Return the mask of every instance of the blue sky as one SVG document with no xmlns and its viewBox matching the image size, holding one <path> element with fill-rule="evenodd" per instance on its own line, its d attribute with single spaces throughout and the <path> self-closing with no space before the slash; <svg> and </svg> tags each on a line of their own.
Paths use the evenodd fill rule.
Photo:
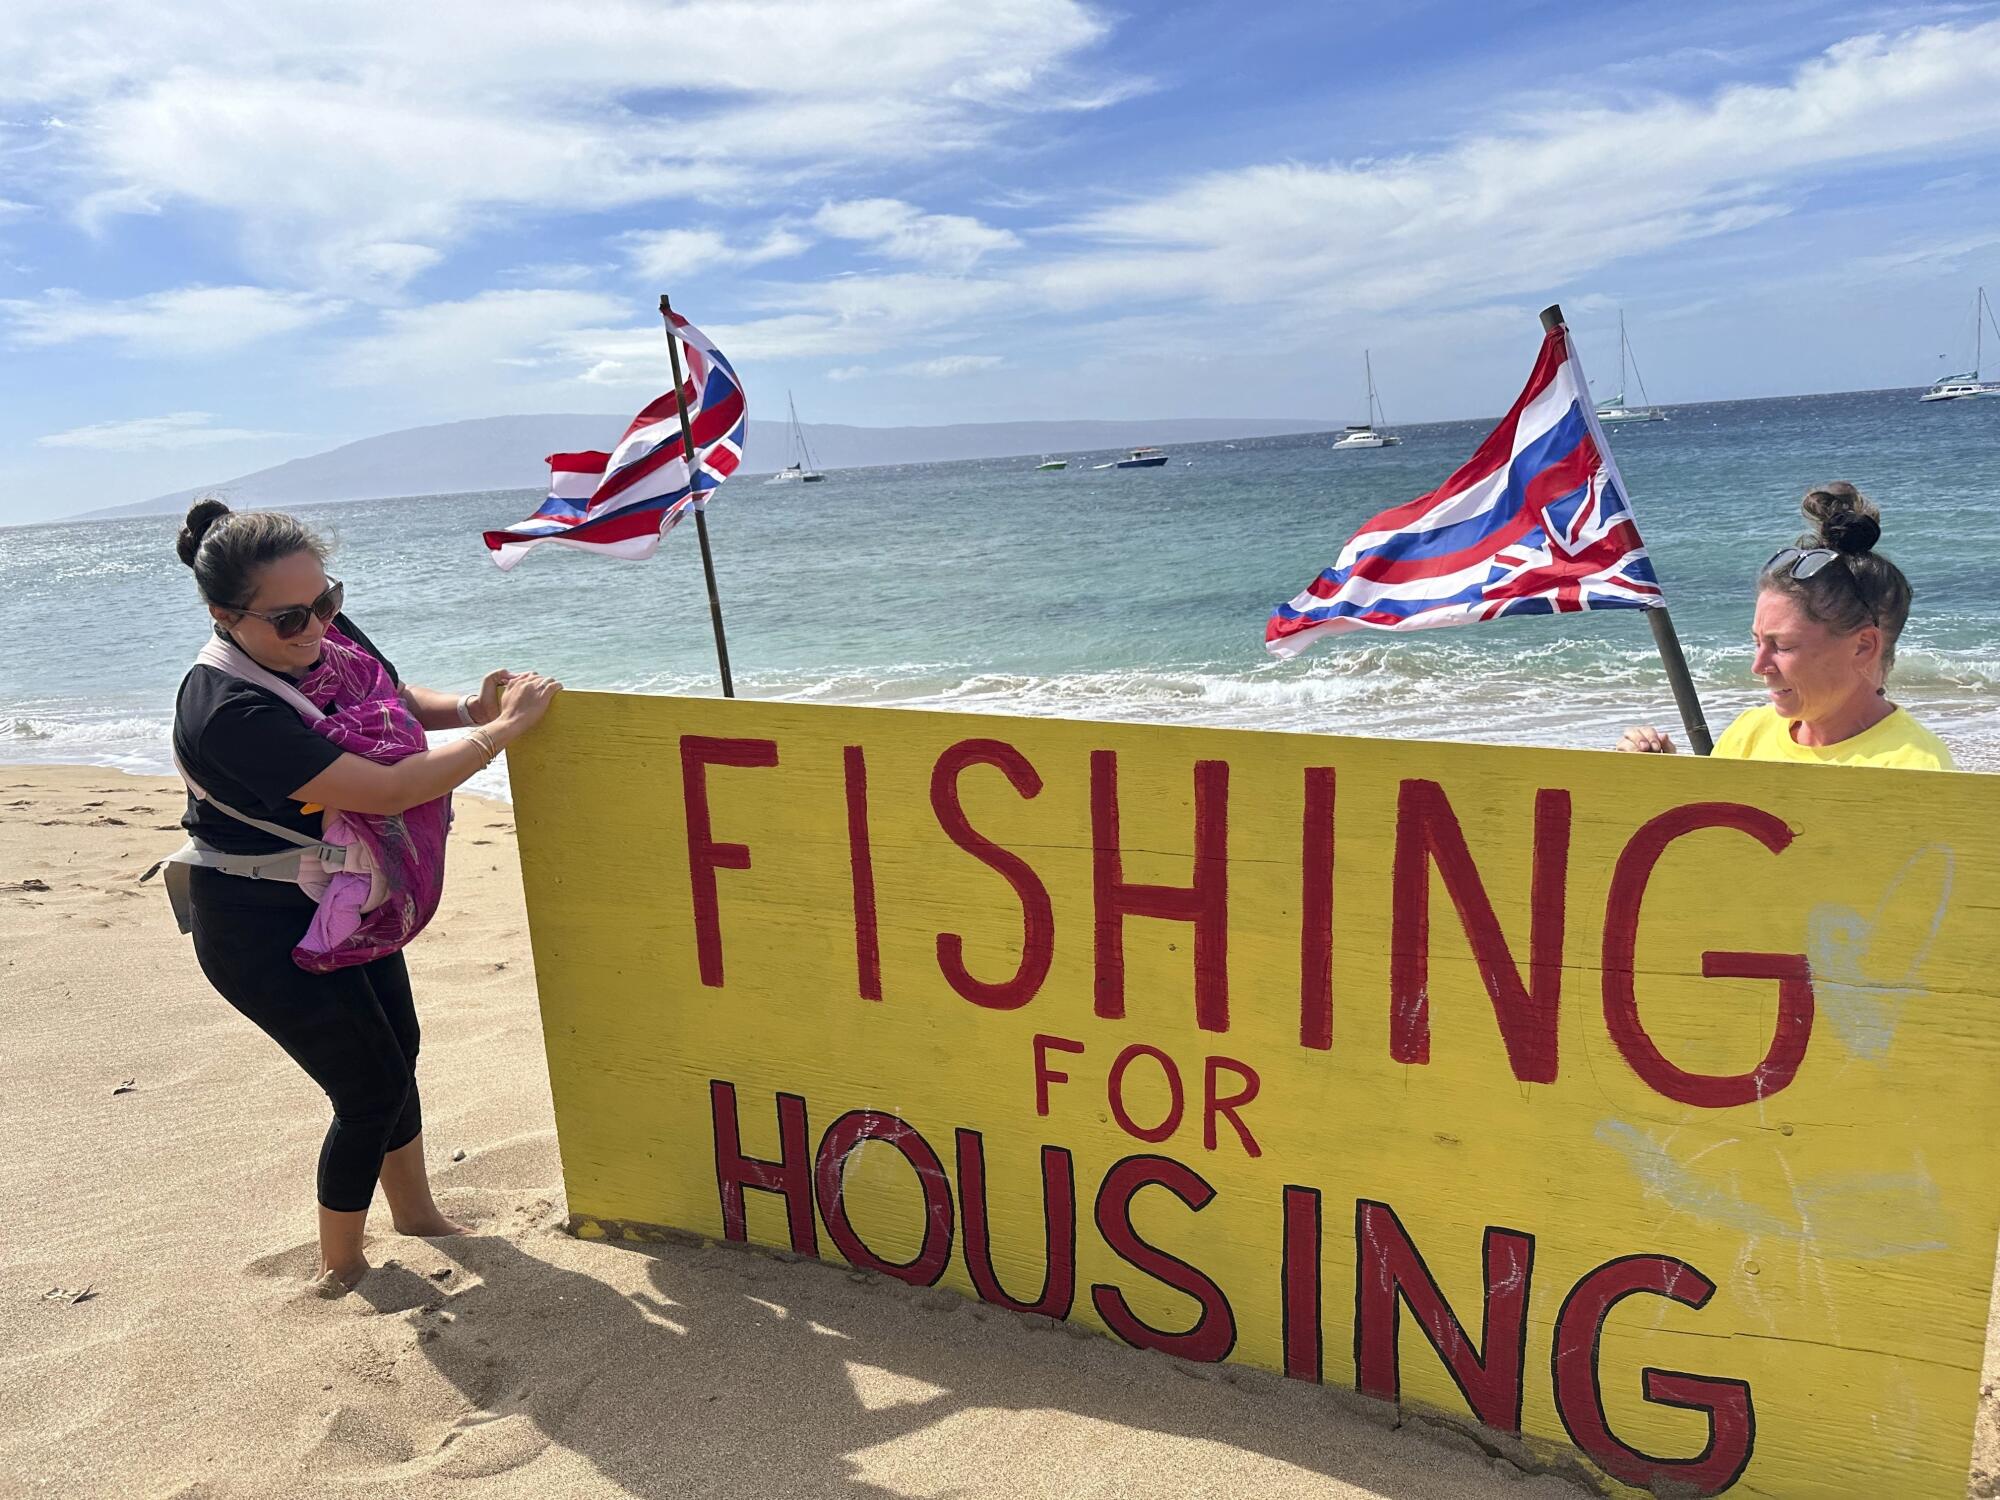
<svg viewBox="0 0 2000 1500">
<path fill-rule="evenodd" d="M 1096 5 L 1079 0 L 877 0 L 870 4 L 612 0 L 160 6 L 129 0 L 12 0 L 0 56 L 0 524 L 146 498 L 403 426 L 518 411 L 632 412 L 661 387 L 660 290 L 732 353 L 759 413 L 778 411 L 789 387 L 806 419 L 876 425 L 1071 416 L 1232 415 L 1356 419 L 1366 346 L 1392 421 L 1497 413 L 1519 385 L 1546 301 L 1562 300 L 1601 388 L 1616 359 L 1616 316 L 1624 308 L 1653 398 L 1678 401 L 1925 383 L 1969 354 L 1973 287 L 2000 277 L 2000 6 L 1469 3 Z"/>
</svg>

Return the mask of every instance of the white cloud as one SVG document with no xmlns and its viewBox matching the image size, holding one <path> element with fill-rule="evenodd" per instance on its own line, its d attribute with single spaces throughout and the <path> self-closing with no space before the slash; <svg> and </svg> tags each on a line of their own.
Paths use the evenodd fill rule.
<svg viewBox="0 0 2000 1500">
<path fill-rule="evenodd" d="M 959 354 L 919 361 L 902 367 L 904 372 L 934 378 L 949 378 L 995 367 L 1003 363 L 1002 357 L 994 355 Z"/>
<path fill-rule="evenodd" d="M 650 389 L 656 393 L 670 384 L 670 375 L 664 329 L 657 316 L 647 316 L 641 326 L 617 325 L 615 321 L 631 314 L 631 305 L 622 302 L 596 318 L 579 322 L 542 340 L 539 362 L 560 379 L 564 370 L 574 372 L 574 378 L 590 385 Z M 721 347 L 734 358 L 737 350 L 725 342 Z"/>
<path fill-rule="evenodd" d="M 213 418 L 210 413 L 194 411 L 168 414 L 162 416 L 101 422 L 43 436 L 36 440 L 38 446 L 113 451 L 150 451 L 209 446 L 289 436 L 279 432 L 212 426 Z"/>
<path fill-rule="evenodd" d="M 1125 85 L 1079 79 L 1076 62 L 1108 29 L 1082 0 L 1026 0 L 969 8 L 948 0 L 879 0 L 866 6 L 830 6 L 811 0 L 574 0 L 561 6 L 492 5 L 482 0 L 355 0 L 333 8 L 225 0 L 162 9 L 138 0 L 14 0 L 0 38 L 0 95 L 74 127 L 59 133 L 42 174 L 97 219 L 187 202 L 234 216 L 259 267 L 351 291 L 394 290 L 422 258 L 377 247 L 449 248 L 495 213 L 564 215 L 674 198 L 741 199 L 794 181 L 969 148 L 1017 126 L 1024 113 L 1097 108 Z M 663 35 L 699 58 L 699 69 L 675 70 L 658 44 Z"/>
<path fill-rule="evenodd" d="M 1019 295 L 1019 289 L 1003 280 L 927 273 L 900 273 L 883 275 L 836 277 L 825 281 L 769 284 L 756 293 L 757 305 L 771 314 L 706 329 L 734 359 L 781 358 L 848 358 L 932 339 L 945 331 L 1004 312 Z"/>
<path fill-rule="evenodd" d="M 181 71 L 95 108 L 88 167 L 109 184 L 83 207 L 101 225 L 108 214 L 185 201 L 234 213 L 245 225 L 247 249 L 260 265 L 354 292 L 378 283 L 392 289 L 437 259 L 436 245 L 464 235 L 482 210 L 600 208 L 717 188 L 728 175 L 713 164 L 671 160 L 661 152 L 674 134 L 650 124 L 614 139 L 595 120 L 519 117 L 445 95 L 378 93 L 351 79 L 302 81 L 272 76 L 217 77 Z"/>
<path fill-rule="evenodd" d="M 0 197 L 0 219 L 34 215 L 40 211 L 36 205 Z"/>
<path fill-rule="evenodd" d="M 596 293 L 556 289 L 488 290 L 466 299 L 384 311 L 380 331 L 349 342 L 336 355 L 335 377 L 340 383 L 358 385 L 457 382 L 482 390 L 490 386 L 497 367 L 526 371 L 547 380 L 578 379 L 594 360 L 575 343 L 577 330 L 607 323 L 630 313 L 630 304 Z"/>
<path fill-rule="evenodd" d="M 754 244 L 731 244 L 720 231 L 708 228 L 636 231 L 620 236 L 619 242 L 636 274 L 664 284 L 716 267 L 731 265 L 754 265 L 795 256 L 808 249 L 812 241 L 788 228 L 778 226 Z"/>
<path fill-rule="evenodd" d="M 825 378 L 831 382 L 842 383 L 862 378 L 869 373 L 869 367 L 860 364 L 830 368 L 826 372 Z"/>
<path fill-rule="evenodd" d="M 615 268 L 607 263 L 573 262 L 535 262 L 510 267 L 500 273 L 501 279 L 528 284 L 541 288 L 579 286 L 596 280 Z"/>
<path fill-rule="evenodd" d="M 1554 286 L 1633 253 L 1656 252 L 1745 228 L 1791 211 L 1798 188 L 1856 168 L 1985 148 L 2000 140 L 2000 22 L 1849 39 L 1808 63 L 1785 84 L 1729 87 L 1706 99 L 1653 96 L 1627 107 L 1552 106 L 1502 132 L 1469 136 L 1441 150 L 1378 162 L 1262 165 L 1208 175 L 1166 194 L 1098 209 L 1066 227 L 1096 248 L 1047 263 L 1032 279 L 1039 293 L 1058 307 L 1087 307 L 1122 298 L 1191 299 L 1212 305 L 1288 303 L 1320 313 L 1478 300 Z"/>
<path fill-rule="evenodd" d="M 430 246 L 389 241 L 354 245 L 348 253 L 348 268 L 364 282 L 399 287 L 436 265 L 444 258 L 441 252 Z"/>
<path fill-rule="evenodd" d="M 900 199 L 874 198 L 825 204 L 815 216 L 813 225 L 829 236 L 863 242 L 886 256 L 948 270 L 968 270 L 987 254 L 1018 247 L 1021 241 L 1012 232 L 988 226 L 968 216 L 925 213 Z"/>
<path fill-rule="evenodd" d="M 1024 226 L 1016 231 L 906 197 L 864 196 L 912 161 L 1019 137 L 1030 111 L 1098 105 L 1127 86 L 1080 76 L 1106 22 L 1077 0 L 1012 0 L 987 8 L 914 0 L 835 8 L 805 0 L 590 0 L 549 8 L 355 0 L 341 7 L 256 7 L 239 0 L 154 11 L 129 0 L 17 0 L 0 35 L 0 96 L 66 120 L 10 194 L 88 211 L 111 233 L 120 214 L 202 207 L 233 221 L 274 286 L 293 278 L 383 307 L 374 331 L 336 351 L 336 379 L 474 399 L 493 388 L 659 385 L 660 332 L 647 298 L 614 300 L 589 288 L 733 271 L 731 321 L 697 317 L 737 361 L 801 359 L 842 372 L 947 366 L 950 348 L 1080 350 L 1110 370 L 1230 343 L 1270 354 L 1324 345 L 1328 325 L 1478 330 L 1486 310 L 1602 290 L 1623 258 L 1671 253 L 1823 205 L 1824 188 L 1859 170 L 1907 166 L 1911 201 L 1923 183 L 1961 192 L 1970 155 L 2000 145 L 2000 23 L 1943 25 L 1846 41 L 1774 81 L 1673 96 L 1606 75 L 1564 80 L 1565 95 L 1414 152 L 1378 159 L 1266 161 L 1179 179 L 1166 191 L 1066 199 L 1066 220 L 1034 194 L 997 187 L 980 211 Z M 207 352 L 329 319 L 342 303 L 244 285 L 97 303 L 68 292 L 0 303 L 0 335 L 24 347 L 105 338 L 145 352 Z M 421 307 L 405 301 L 464 239 L 537 235 L 545 219 L 667 202 L 642 211 L 653 230 L 500 252 L 568 258 L 498 273 L 499 289 Z M 670 18 L 675 34 L 703 37 L 703 87 L 666 89 L 658 50 L 636 44 Z M 881 268 L 823 280 L 789 259 L 831 238 Z M 1849 260 L 1899 249 L 1894 238 L 1838 249 Z"/>
<path fill-rule="evenodd" d="M 252 286 L 182 288 L 118 301 L 93 301 L 63 288 L 44 292 L 39 299 L 0 299 L 0 318 L 11 324 L 10 342 L 19 347 L 49 347 L 96 339 L 121 343 L 129 353 L 166 357 L 219 354 L 324 321 L 343 311 L 342 303 L 305 293 L 278 291 Z"/>
<path fill-rule="evenodd" d="M 1653 95 L 1619 107 L 1549 109 L 1421 154 L 1346 163 L 1270 163 L 1206 175 L 1166 193 L 1099 207 L 1035 241 L 1071 248 L 974 266 L 1005 232 L 889 199 L 826 205 L 814 227 L 934 263 L 929 269 L 760 288 L 758 316 L 729 329 L 730 349 L 774 357 L 849 356 L 973 335 L 991 347 L 1008 325 L 1063 319 L 1070 334 L 1128 326 L 1133 312 L 1176 312 L 1188 343 L 1214 336 L 1206 314 L 1227 316 L 1235 338 L 1254 337 L 1274 351 L 1318 338 L 1330 322 L 1437 315 L 1463 322 L 1497 301 L 1532 302 L 1633 255 L 1665 253 L 1790 214 L 1807 190 L 1849 172 L 1903 159 L 1935 162 L 2000 142 L 2000 22 L 1849 39 L 1772 85 L 1734 86 L 1700 99 Z"/>
<path fill-rule="evenodd" d="M 730 250 L 721 233 L 712 229 L 669 229 L 657 231 L 638 231 L 621 237 L 620 243 L 637 274 L 658 281 L 667 282 L 730 259 Z"/>
</svg>

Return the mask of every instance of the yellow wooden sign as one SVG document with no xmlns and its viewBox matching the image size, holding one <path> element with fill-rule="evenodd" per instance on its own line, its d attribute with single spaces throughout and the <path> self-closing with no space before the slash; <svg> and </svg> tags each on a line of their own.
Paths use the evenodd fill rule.
<svg viewBox="0 0 2000 1500">
<path fill-rule="evenodd" d="M 1478 1421 L 1553 1455 L 1572 1448 L 1614 1491 L 1915 1499 L 1964 1494 L 2000 1208 L 2000 778 L 692 699 L 573 694 L 510 757 L 569 1209 L 579 1233 L 645 1236 L 663 1225 L 815 1255 L 1090 1326 L 1191 1360 L 1245 1362 Z"/>
</svg>

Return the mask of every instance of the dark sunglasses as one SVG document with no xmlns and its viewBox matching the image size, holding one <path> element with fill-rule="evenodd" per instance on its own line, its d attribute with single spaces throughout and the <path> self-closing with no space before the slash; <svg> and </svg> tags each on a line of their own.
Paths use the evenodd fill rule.
<svg viewBox="0 0 2000 1500">
<path fill-rule="evenodd" d="M 309 605 L 293 605 L 274 611 L 258 611 L 238 607 L 237 613 L 267 621 L 280 639 L 293 639 L 304 632 L 313 618 L 328 622 L 341 611 L 344 598 L 344 583 L 333 579 L 326 590 Z"/>
<path fill-rule="evenodd" d="M 1831 563 L 1838 562 L 1842 573 L 1871 623 L 1879 629 L 1879 620 L 1857 578 L 1841 553 L 1832 548 L 1803 548 L 1792 546 L 1779 549 L 1767 562 L 1763 570 L 1765 574 L 1782 573 L 1801 581 L 1812 579 Z"/>
</svg>

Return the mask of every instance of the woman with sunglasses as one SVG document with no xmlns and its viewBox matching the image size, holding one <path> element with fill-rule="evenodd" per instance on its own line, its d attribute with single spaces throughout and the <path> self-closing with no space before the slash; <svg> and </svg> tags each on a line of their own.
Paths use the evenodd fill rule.
<svg viewBox="0 0 2000 1500">
<path fill-rule="evenodd" d="M 216 810 L 214 802 L 317 840 L 326 809 L 391 816 L 442 797 L 487 765 L 499 750 L 539 721 L 560 685 L 536 674 L 490 673 L 477 693 L 458 698 L 402 682 L 387 659 L 341 611 L 344 588 L 325 573 L 326 544 L 297 521 L 276 513 L 233 513 L 218 500 L 193 505 L 177 541 L 177 555 L 192 571 L 217 633 L 260 667 L 300 685 L 326 651 L 362 651 L 379 663 L 409 711 L 426 730 L 474 726 L 467 737 L 385 764 L 343 751 L 313 730 L 277 693 L 203 662 L 191 668 L 178 693 L 172 745 L 184 775 L 206 795 L 190 797 L 183 825 L 197 842 L 229 856 L 286 852 L 284 840 Z M 335 1113 L 317 1162 L 319 1261 L 313 1284 L 323 1295 L 340 1296 L 364 1274 L 363 1228 L 378 1180 L 399 1234 L 436 1236 L 464 1233 L 433 1202 L 424 1159 L 415 1068 L 420 1032 L 402 953 L 326 973 L 308 973 L 292 957 L 317 908 L 298 885 L 197 866 L 189 872 L 189 904 L 196 957 L 215 990 L 289 1054 L 328 1095 Z"/>
<path fill-rule="evenodd" d="M 1873 550 L 1881 535 L 1880 511 L 1853 486 L 1842 481 L 1808 491 L 1800 507 L 1815 531 L 1769 558 L 1761 575 L 1752 628 L 1754 651 L 1752 669 L 1766 686 L 1770 701 L 1739 716 L 1713 747 L 1717 757 L 1939 770 L 1955 766 L 1947 746 L 1886 697 L 1885 683 L 1914 593 L 1898 566 Z M 1676 749 L 1670 737 L 1653 726 L 1626 729 L 1618 750 L 1668 754 Z"/>
</svg>

